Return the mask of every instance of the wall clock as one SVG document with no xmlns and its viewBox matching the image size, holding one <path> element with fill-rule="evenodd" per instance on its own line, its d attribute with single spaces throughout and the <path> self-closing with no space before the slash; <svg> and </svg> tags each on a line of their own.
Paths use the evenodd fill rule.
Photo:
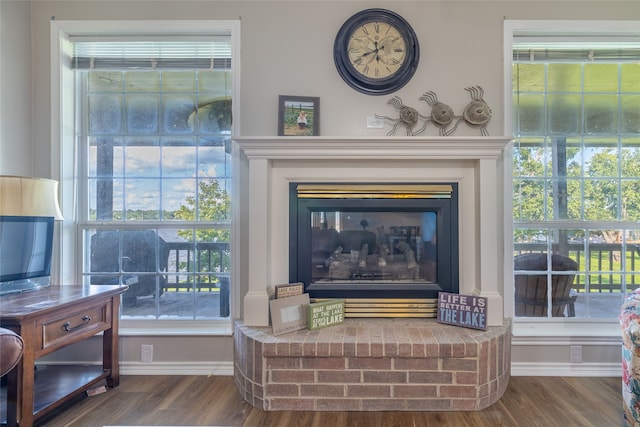
<svg viewBox="0 0 640 427">
<path fill-rule="evenodd" d="M 419 60 L 419 45 L 415 32 L 407 21 L 399 15 L 389 10 L 375 8 L 361 11 L 347 19 L 338 32 L 334 44 L 334 60 L 339 74 L 347 84 L 356 90 L 366 94 L 377 95 L 383 95 L 396 91 L 405 85 L 413 76 L 417 68 Z"/>
</svg>

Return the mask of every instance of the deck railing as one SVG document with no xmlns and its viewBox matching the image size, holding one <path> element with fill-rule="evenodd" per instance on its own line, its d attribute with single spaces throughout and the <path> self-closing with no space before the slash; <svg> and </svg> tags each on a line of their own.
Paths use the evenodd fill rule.
<svg viewBox="0 0 640 427">
<path fill-rule="evenodd" d="M 613 243 L 589 243 L 586 253 L 584 243 L 569 243 L 561 245 L 552 245 L 553 253 L 559 253 L 567 256 L 578 262 L 579 268 L 574 283 L 574 289 L 580 292 L 585 291 L 586 281 L 586 276 L 589 275 L 589 292 L 606 293 L 620 292 L 622 288 L 622 278 L 626 275 L 626 289 L 633 288 L 640 286 L 640 246 L 635 244 L 627 244 L 624 252 L 625 264 L 623 272 L 623 245 Z M 522 253 L 535 252 L 547 252 L 547 243 L 515 243 L 514 248 L 514 256 Z M 587 255 L 589 260 L 589 266 L 587 272 Z"/>
<path fill-rule="evenodd" d="M 218 243 L 199 243 L 195 244 L 188 242 L 167 242 L 169 255 L 166 279 L 164 287 L 164 292 L 219 292 L 220 306 L 220 317 L 229 316 L 230 274 L 229 270 L 230 262 L 230 246 L 228 242 Z"/>
</svg>

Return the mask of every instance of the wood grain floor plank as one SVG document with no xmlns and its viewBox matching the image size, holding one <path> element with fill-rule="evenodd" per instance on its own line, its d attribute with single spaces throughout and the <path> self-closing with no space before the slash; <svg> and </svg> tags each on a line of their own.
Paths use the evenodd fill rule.
<svg viewBox="0 0 640 427">
<path fill-rule="evenodd" d="M 240 427 L 423 427 L 427 426 L 448 427 L 608 427 L 621 425 L 621 378 L 549 377 L 513 377 L 503 397 L 495 404 L 481 411 L 463 412 L 343 412 L 282 411 L 267 412 L 254 408 L 242 399 L 232 377 L 176 376 L 122 376 L 119 387 L 95 396 L 82 399 L 62 409 L 39 425 L 49 427 L 101 427 L 107 425 L 118 426 L 177 426 L 182 425 Z"/>
</svg>

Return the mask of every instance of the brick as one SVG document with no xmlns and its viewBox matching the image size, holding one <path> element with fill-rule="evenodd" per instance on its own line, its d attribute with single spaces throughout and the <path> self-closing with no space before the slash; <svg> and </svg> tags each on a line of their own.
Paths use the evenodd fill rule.
<svg viewBox="0 0 640 427">
<path fill-rule="evenodd" d="M 370 356 L 373 357 L 382 357 L 385 355 L 384 350 L 384 345 L 381 343 L 377 342 L 375 343 L 371 343 L 370 348 Z"/>
<path fill-rule="evenodd" d="M 436 372 L 409 372 L 409 383 L 430 384 L 453 384 L 453 372 Z"/>
<path fill-rule="evenodd" d="M 303 345 L 303 357 L 313 357 L 317 356 L 317 346 L 315 341 L 313 342 L 305 342 Z"/>
<path fill-rule="evenodd" d="M 391 385 L 347 385 L 347 397 L 390 397 Z"/>
<path fill-rule="evenodd" d="M 303 343 L 299 342 L 292 342 L 289 348 L 289 352 L 290 356 L 295 357 L 299 357 L 303 355 Z"/>
<path fill-rule="evenodd" d="M 330 352 L 329 351 L 329 343 L 325 342 L 320 342 L 316 343 L 316 355 L 319 357 L 325 357 L 329 356 Z"/>
<path fill-rule="evenodd" d="M 452 345 L 450 344 L 441 343 L 438 348 L 438 356 L 441 358 L 447 358 L 452 357 L 452 353 L 453 353 L 452 349 Z"/>
<path fill-rule="evenodd" d="M 299 389 L 298 385 L 294 384 L 267 384 L 265 387 L 265 391 L 268 396 L 299 396 Z"/>
<path fill-rule="evenodd" d="M 252 383 L 250 388 L 251 392 L 253 395 L 262 397 L 266 394 L 264 392 L 264 388 L 262 385 L 254 383 Z"/>
<path fill-rule="evenodd" d="M 334 357 L 339 357 L 344 356 L 344 344 L 341 342 L 331 342 L 329 346 L 329 356 Z"/>
<path fill-rule="evenodd" d="M 473 358 L 468 358 L 463 359 L 459 358 L 447 358 L 442 360 L 442 369 L 448 371 L 471 371 L 475 372 L 478 367 L 478 363 L 477 359 Z"/>
<path fill-rule="evenodd" d="M 477 357 L 478 355 L 478 344 L 474 341 L 470 340 L 466 342 L 465 343 L 465 352 L 464 357 Z"/>
<path fill-rule="evenodd" d="M 301 369 L 301 363 L 299 358 L 289 358 L 278 357 L 274 358 L 266 358 L 266 365 L 267 369 Z"/>
<path fill-rule="evenodd" d="M 300 388 L 300 392 L 302 396 L 309 396 L 324 397 L 339 398 L 345 396 L 345 385 L 325 384 L 302 384 Z"/>
<path fill-rule="evenodd" d="M 391 369 L 392 359 L 386 358 L 349 358 L 347 361 L 347 365 L 349 369 L 366 369 L 387 370 Z"/>
<path fill-rule="evenodd" d="M 407 372 L 401 371 L 374 371 L 365 370 L 363 373 L 363 383 L 381 383 L 390 384 L 407 383 Z"/>
<path fill-rule="evenodd" d="M 478 377 L 480 383 L 484 383 L 488 382 L 489 378 L 489 345 L 487 342 L 483 342 L 480 346 L 478 361 Z"/>
<path fill-rule="evenodd" d="M 455 378 L 454 382 L 457 384 L 472 384 L 477 385 L 478 383 L 478 377 L 477 372 L 456 372 L 455 374 Z"/>
<path fill-rule="evenodd" d="M 371 355 L 371 350 L 369 342 L 365 343 L 358 342 L 356 345 L 355 349 L 356 351 L 355 355 L 359 357 L 370 357 Z"/>
<path fill-rule="evenodd" d="M 460 411 L 472 411 L 480 409 L 478 402 L 474 399 L 452 399 L 451 404 L 452 402 L 451 410 Z"/>
<path fill-rule="evenodd" d="M 331 370 L 318 370 L 317 373 L 318 383 L 337 383 L 341 384 L 358 383 L 362 381 L 362 371 Z"/>
<path fill-rule="evenodd" d="M 439 357 L 440 352 L 438 343 L 428 343 L 426 344 L 425 345 L 425 357 L 429 357 L 434 358 Z"/>
<path fill-rule="evenodd" d="M 436 397 L 438 388 L 436 385 L 393 385 L 393 397 L 410 398 L 425 398 Z"/>
<path fill-rule="evenodd" d="M 308 358 L 302 359 L 302 369 L 345 369 L 346 361 L 344 358 L 334 357 L 318 357 L 316 358 Z"/>
<path fill-rule="evenodd" d="M 398 357 L 399 352 L 398 349 L 398 344 L 394 342 L 392 343 L 385 343 L 384 346 L 384 353 L 385 357 L 394 358 L 394 357 Z"/>
<path fill-rule="evenodd" d="M 274 357 L 278 355 L 277 352 L 277 348 L 276 343 L 264 343 L 262 344 L 263 350 L 263 354 L 262 352 L 263 357 Z"/>
<path fill-rule="evenodd" d="M 405 342 L 402 342 L 398 343 L 398 356 L 401 357 L 412 357 L 412 348 L 410 343 Z"/>
<path fill-rule="evenodd" d="M 351 357 L 356 356 L 357 353 L 356 344 L 355 342 L 345 342 L 343 345 L 343 356 L 346 357 Z"/>
<path fill-rule="evenodd" d="M 272 398 L 268 400 L 268 410 L 275 411 L 281 410 L 304 411 L 310 411 L 315 409 L 315 399 L 304 399 L 296 398 L 298 399 L 282 398 Z"/>
<path fill-rule="evenodd" d="M 441 397 L 464 398 L 476 398 L 477 394 L 477 390 L 475 386 L 467 386 L 445 385 L 441 385 L 439 393 Z"/>
<path fill-rule="evenodd" d="M 489 384 L 483 384 L 478 387 L 478 397 L 480 397 L 489 396 L 491 393 Z"/>
<path fill-rule="evenodd" d="M 271 370 L 271 381 L 275 383 L 306 383 L 315 382 L 315 371 L 311 370 Z"/>
<path fill-rule="evenodd" d="M 452 346 L 452 352 L 451 357 L 458 358 L 462 358 L 466 356 L 466 347 L 464 343 L 459 342 L 457 343 L 453 343 Z"/>
<path fill-rule="evenodd" d="M 414 400 L 412 399 L 406 401 L 406 409 L 413 411 L 446 411 L 451 409 L 452 405 L 451 399 L 418 399 Z"/>
<path fill-rule="evenodd" d="M 319 398 L 316 403 L 317 407 L 317 410 L 324 411 L 357 411 L 361 410 L 361 399 L 329 399 Z"/>
<path fill-rule="evenodd" d="M 286 357 L 290 356 L 289 350 L 290 344 L 289 342 L 278 342 L 276 345 L 276 355 L 280 356 L 281 357 Z"/>
<path fill-rule="evenodd" d="M 400 411 L 405 410 L 406 405 L 404 400 L 400 399 L 364 399 L 362 402 L 362 410 L 367 411 Z"/>
<path fill-rule="evenodd" d="M 393 369 L 400 370 L 424 370 L 433 371 L 438 369 L 438 359 L 432 358 L 419 358 L 415 359 L 411 358 L 400 358 L 394 360 Z"/>
</svg>

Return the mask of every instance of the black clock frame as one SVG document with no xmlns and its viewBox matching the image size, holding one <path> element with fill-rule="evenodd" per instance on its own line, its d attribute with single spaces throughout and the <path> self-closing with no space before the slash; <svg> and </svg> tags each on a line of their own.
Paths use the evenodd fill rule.
<svg viewBox="0 0 640 427">
<path fill-rule="evenodd" d="M 349 86 L 362 93 L 373 95 L 385 95 L 398 90 L 407 84 L 414 75 L 418 65 L 420 53 L 418 39 L 411 25 L 402 17 L 396 13 L 386 9 L 375 8 L 364 10 L 347 19 L 338 32 L 334 44 L 334 60 L 338 73 Z M 405 40 L 407 49 L 405 61 L 397 72 L 388 77 L 377 79 L 366 77 L 355 70 L 351 64 L 348 54 L 350 35 L 359 27 L 367 22 L 382 22 L 394 26 Z"/>
</svg>

